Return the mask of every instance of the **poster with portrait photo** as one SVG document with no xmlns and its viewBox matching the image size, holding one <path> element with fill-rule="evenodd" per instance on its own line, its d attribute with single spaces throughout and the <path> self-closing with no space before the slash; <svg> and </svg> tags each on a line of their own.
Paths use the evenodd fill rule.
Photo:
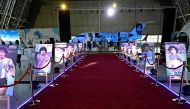
<svg viewBox="0 0 190 109">
<path fill-rule="evenodd" d="M 73 43 L 74 45 L 73 44 L 74 49 L 74 53 L 77 53 L 79 50 L 78 43 Z"/>
<path fill-rule="evenodd" d="M 121 50 L 122 52 L 126 52 L 127 50 L 128 43 L 121 43 Z"/>
<path fill-rule="evenodd" d="M 61 58 L 62 58 L 63 54 L 65 58 L 66 53 L 65 54 L 66 50 L 65 49 L 67 48 L 67 43 L 55 43 L 55 62 L 59 62 L 58 64 L 63 64 L 64 61 L 63 61 L 64 59 L 63 59 L 60 61 Z M 59 61 L 60 61 L 60 62 Z"/>
<path fill-rule="evenodd" d="M 137 47 L 136 49 L 137 43 L 133 42 L 130 43 L 130 44 L 133 56 L 134 55 L 136 55 L 137 51 Z"/>
<path fill-rule="evenodd" d="M 51 71 L 51 62 L 48 62 L 51 60 L 52 54 L 52 44 L 36 44 L 35 51 L 35 57 L 34 62 L 35 66 L 39 68 L 43 68 L 43 69 L 36 69 L 35 68 L 34 73 L 50 73 Z M 44 68 L 42 67 L 46 67 Z"/>
<path fill-rule="evenodd" d="M 128 54 L 133 53 L 135 55 L 137 51 L 136 48 L 136 43 L 134 42 L 130 42 L 129 44 L 128 42 L 127 48 L 127 52 Z"/>
<path fill-rule="evenodd" d="M 67 47 L 69 54 L 69 55 L 73 55 L 74 53 L 74 43 L 68 43 Z"/>
<path fill-rule="evenodd" d="M 184 43 L 172 42 L 166 42 L 165 44 L 166 62 L 166 66 L 171 68 L 175 68 L 183 64 L 183 61 L 186 61 L 186 48 Z M 167 71 L 167 76 L 181 76 L 182 71 L 183 67 L 184 66 L 180 67 L 177 69 L 166 69 Z"/>
<path fill-rule="evenodd" d="M 79 52 L 81 52 L 83 49 L 83 44 L 82 43 L 78 43 Z"/>
<path fill-rule="evenodd" d="M 144 61 L 146 60 L 144 60 L 146 55 L 147 57 L 146 65 L 149 65 L 155 62 L 155 55 L 153 43 L 144 43 L 141 45 L 142 53 L 142 60 L 143 58 L 142 62 L 144 65 Z"/>
<path fill-rule="evenodd" d="M 1 45 L 0 48 L 0 86 L 9 85 L 14 84 L 16 72 L 15 69 L 16 63 L 17 51 L 18 47 L 15 45 L 4 45 L 6 46 Z M 0 96 L 13 96 L 13 92 L 14 86 L 10 86 L 12 87 L 0 88 Z"/>
</svg>

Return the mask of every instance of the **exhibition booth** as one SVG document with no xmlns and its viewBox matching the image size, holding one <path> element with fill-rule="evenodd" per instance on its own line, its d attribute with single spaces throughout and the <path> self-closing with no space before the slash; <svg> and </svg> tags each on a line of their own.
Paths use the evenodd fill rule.
<svg viewBox="0 0 190 109">
<path fill-rule="evenodd" d="M 88 40 L 75 42 L 65 43 L 67 42 L 60 42 L 59 36 L 57 28 L 49 28 L 47 29 L 37 29 L 15 30 L 1 30 L 0 33 L 1 38 L 0 55 L 0 109 L 16 109 L 20 108 L 24 105 L 34 105 L 40 101 L 35 99 L 35 96 L 39 94 L 43 90 L 47 87 L 56 87 L 55 80 L 59 77 L 64 77 L 68 76 L 70 70 L 71 72 L 74 68 L 84 60 L 87 54 L 92 53 L 88 48 Z M 120 48 L 113 46 L 118 43 L 119 38 L 118 38 L 116 33 L 111 34 L 106 33 L 102 33 L 98 35 L 107 35 L 103 41 L 105 43 L 97 44 L 99 45 L 94 47 L 92 43 L 90 47 L 95 48 L 91 51 L 99 51 L 103 52 L 112 51 L 117 55 L 119 59 L 124 62 L 129 66 L 133 68 L 137 72 L 142 73 L 141 77 L 145 78 L 149 77 L 155 81 L 152 85 L 158 86 L 162 86 L 166 88 L 178 96 L 178 99 L 172 99 L 181 102 L 185 99 L 189 104 L 190 100 L 188 96 L 190 93 L 188 83 L 190 76 L 187 65 L 187 60 L 186 47 L 184 43 L 176 42 L 165 42 L 162 50 L 161 47 L 161 35 L 149 35 L 149 37 L 146 35 L 142 35 L 142 38 L 131 42 L 120 43 Z M 18 65 L 17 54 L 20 46 L 25 46 L 25 49 L 22 50 L 21 62 L 21 66 Z M 107 39 L 111 40 L 113 38 L 117 40 L 110 44 L 107 41 Z M 20 40 L 20 45 L 16 45 L 14 44 L 16 40 Z M 165 56 L 161 56 L 161 50 L 165 52 Z M 95 44 L 100 43 L 100 40 L 96 39 Z M 145 38 L 147 40 L 141 40 Z M 52 43 L 52 38 L 54 40 Z"/>
<path fill-rule="evenodd" d="M 34 97 L 47 87 L 56 87 L 57 84 L 53 81 L 60 77 L 66 77 L 70 71 L 74 70 L 75 67 L 82 62 L 85 57 L 84 47 L 82 43 L 70 43 L 58 42 L 50 44 L 52 42 L 40 44 L 40 41 L 46 41 L 53 37 L 56 40 L 60 40 L 56 36 L 56 30 L 52 29 L 32 29 L 30 30 L 25 30 L 25 32 L 20 30 L 1 30 L 0 33 L 1 37 L 0 56 L 0 109 L 15 109 L 20 108 L 24 105 L 35 105 L 40 100 L 35 100 Z M 26 48 L 22 50 L 21 62 L 21 66 L 18 65 L 17 54 L 20 47 L 24 43 L 25 46 L 26 44 Z M 21 44 L 19 45 L 15 45 L 15 40 L 20 40 Z M 35 36 L 37 38 L 32 38 Z"/>
</svg>

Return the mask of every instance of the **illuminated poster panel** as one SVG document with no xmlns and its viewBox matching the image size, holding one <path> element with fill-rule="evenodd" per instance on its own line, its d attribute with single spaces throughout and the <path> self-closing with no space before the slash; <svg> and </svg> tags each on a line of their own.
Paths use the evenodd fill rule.
<svg viewBox="0 0 190 109">
<path fill-rule="evenodd" d="M 69 54 L 70 56 L 72 54 L 73 56 L 74 50 L 74 44 L 72 43 L 68 43 L 68 46 L 67 46 Z"/>
<path fill-rule="evenodd" d="M 122 52 L 126 52 L 127 50 L 128 43 L 121 43 L 121 50 Z"/>
<path fill-rule="evenodd" d="M 63 59 L 60 61 L 61 58 L 62 58 L 62 57 L 65 53 L 66 50 L 65 50 L 67 48 L 67 43 L 55 43 L 55 62 L 59 62 L 59 64 L 63 64 Z M 60 62 L 59 61 L 60 61 Z"/>
<path fill-rule="evenodd" d="M 128 42 L 127 49 L 127 53 L 130 54 L 131 53 L 136 54 L 136 50 L 137 52 L 136 47 L 136 43 L 134 42 L 130 42 L 129 44 Z"/>
<path fill-rule="evenodd" d="M 175 68 L 183 64 L 183 61 L 186 61 L 186 50 L 185 45 L 184 43 L 172 42 L 166 42 L 165 45 L 166 61 L 166 65 L 171 68 Z M 181 76 L 183 66 L 181 67 L 180 67 L 176 69 L 167 69 L 167 76 Z"/>
<path fill-rule="evenodd" d="M 142 50 L 142 60 L 143 58 L 142 62 L 144 64 L 145 59 L 144 61 L 145 58 L 145 54 L 147 57 L 146 65 L 149 65 L 154 63 L 155 61 L 155 53 L 153 49 L 154 49 L 154 48 L 151 43 L 145 43 L 141 46 Z"/>
<path fill-rule="evenodd" d="M 14 44 L 15 44 L 15 42 L 16 40 L 20 40 L 19 33 L 19 31 L 15 30 L 0 30 L 0 43 L 2 44 L 3 41 L 6 45 L 11 44 L 9 45 Z"/>
<path fill-rule="evenodd" d="M 17 50 L 17 46 L 15 45 L 7 45 L 5 46 L 0 46 L 0 86 L 9 85 L 14 84 L 15 78 L 15 68 L 16 64 Z M 0 88 L 0 96 L 13 96 L 13 90 L 14 86 L 12 86 L 7 88 Z"/>
<path fill-rule="evenodd" d="M 82 43 L 78 43 L 79 52 L 81 52 L 83 49 L 83 44 Z"/>
<path fill-rule="evenodd" d="M 52 44 L 36 44 L 35 51 L 35 58 L 34 63 L 35 61 L 35 66 L 39 68 L 43 68 L 44 69 L 35 69 L 34 73 L 50 73 L 51 69 L 51 62 L 49 64 L 50 59 L 51 61 L 52 54 Z M 45 68 L 42 67 L 46 66 Z"/>
<path fill-rule="evenodd" d="M 137 51 L 137 47 L 136 49 L 137 44 L 135 42 L 131 42 L 130 44 L 133 55 L 136 55 Z"/>
<path fill-rule="evenodd" d="M 44 43 L 46 44 L 50 43 L 50 38 L 54 38 L 54 40 L 60 40 L 59 29 L 57 28 L 45 28 L 41 29 L 40 28 L 36 29 L 25 29 L 26 36 L 25 43 L 28 47 L 34 47 L 35 44 L 39 44 L 40 42 L 41 41 L 44 45 Z"/>
</svg>

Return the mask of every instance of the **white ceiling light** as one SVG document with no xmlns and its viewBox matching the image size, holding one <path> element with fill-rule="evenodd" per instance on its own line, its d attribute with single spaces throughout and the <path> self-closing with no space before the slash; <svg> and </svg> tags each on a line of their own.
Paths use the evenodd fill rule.
<svg viewBox="0 0 190 109">
<path fill-rule="evenodd" d="M 115 14 L 115 10 L 112 8 L 108 8 L 107 13 L 108 16 L 113 16 Z"/>
</svg>

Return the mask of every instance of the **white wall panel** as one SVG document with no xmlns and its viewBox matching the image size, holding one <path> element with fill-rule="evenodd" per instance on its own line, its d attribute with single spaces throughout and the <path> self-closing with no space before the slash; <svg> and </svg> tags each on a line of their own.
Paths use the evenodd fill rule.
<svg viewBox="0 0 190 109">
<path fill-rule="evenodd" d="M 157 21 L 154 23 L 148 24 L 145 28 L 144 32 L 142 33 L 147 34 L 161 34 L 162 31 L 163 13 L 161 10 L 156 10 L 152 11 L 151 9 L 147 10 L 142 10 L 142 12 L 141 13 L 140 9 L 135 10 L 134 8 L 159 6 L 159 4 L 158 0 L 135 0 L 123 0 L 119 0 L 121 1 L 117 1 L 118 7 L 121 8 L 117 10 L 117 14 L 111 18 L 110 19 L 107 15 L 106 10 L 102 10 L 97 13 L 98 8 L 99 4 L 97 1 L 74 1 L 66 2 L 69 6 L 70 9 L 82 9 L 81 11 L 77 10 L 71 10 L 70 12 L 71 30 L 71 34 L 74 35 L 84 32 L 89 31 L 99 32 L 99 12 L 100 12 L 100 31 L 105 32 L 130 31 L 134 26 L 137 22 L 144 21 Z M 43 5 L 37 18 L 35 24 L 35 28 L 57 27 L 57 17 L 56 12 L 54 12 L 57 6 L 60 2 L 56 1 L 52 1 L 48 3 Z M 100 3 L 101 9 L 106 9 L 106 7 L 112 4 L 112 1 L 108 0 L 103 0 L 105 1 L 100 1 Z M 129 8 L 132 7 L 132 9 Z M 122 7 L 122 12 L 121 10 Z"/>
</svg>

